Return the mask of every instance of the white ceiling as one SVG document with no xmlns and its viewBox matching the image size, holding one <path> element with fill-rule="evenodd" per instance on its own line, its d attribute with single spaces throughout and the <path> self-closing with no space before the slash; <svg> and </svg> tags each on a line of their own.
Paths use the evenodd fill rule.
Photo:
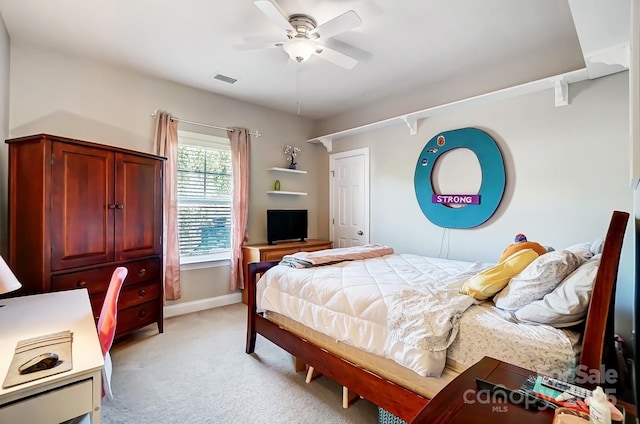
<svg viewBox="0 0 640 424">
<path fill-rule="evenodd" d="M 607 40 L 606 45 L 628 36 L 628 10 L 631 0 L 571 0 L 572 5 L 601 3 L 607 11 L 622 10 L 622 14 L 587 8 L 586 14 L 593 19 L 577 33 L 568 0 L 279 0 L 280 7 L 289 14 L 304 13 L 311 15 L 321 24 L 348 10 L 355 10 L 363 22 L 361 26 L 327 40 L 326 45 L 355 57 L 359 62 L 353 70 L 346 70 L 315 56 L 297 67 L 281 48 L 239 51 L 234 45 L 242 44 L 246 37 L 270 37 L 280 41 L 285 34 L 249 0 L 0 0 L 0 10 L 13 43 L 35 45 L 120 65 L 172 81 L 292 113 L 297 113 L 297 102 L 304 117 L 322 119 L 382 99 L 443 83 L 455 84 L 470 96 L 586 67 L 580 42 L 586 38 L 582 33 L 610 34 L 614 40 Z M 211 79 L 217 72 L 239 80 L 233 85 Z M 601 16 L 627 25 L 610 27 L 610 22 L 597 23 Z M 590 44 L 601 48 L 597 41 L 586 36 Z"/>
</svg>

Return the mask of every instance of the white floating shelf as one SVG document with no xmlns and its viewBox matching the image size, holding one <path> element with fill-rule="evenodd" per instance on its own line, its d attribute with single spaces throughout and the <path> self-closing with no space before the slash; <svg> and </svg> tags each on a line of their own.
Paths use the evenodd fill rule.
<svg viewBox="0 0 640 424">
<path fill-rule="evenodd" d="M 300 192 L 282 191 L 267 191 L 268 194 L 272 194 L 289 195 L 294 195 L 305 196 L 308 194 L 305 192 Z"/>
<path fill-rule="evenodd" d="M 307 171 L 303 170 L 292 169 L 286 168 L 274 167 L 270 167 L 272 168 L 268 168 L 268 171 L 272 171 L 285 172 L 303 174 L 307 174 Z"/>
<path fill-rule="evenodd" d="M 440 105 L 398 116 L 313 138 L 307 140 L 308 143 L 322 144 L 328 152 L 332 152 L 332 142 L 337 139 L 377 129 L 393 126 L 399 124 L 405 124 L 408 128 L 411 135 L 417 134 L 417 121 L 467 106 L 482 104 L 492 101 L 500 100 L 549 89 L 555 89 L 556 106 L 563 106 L 568 104 L 568 85 L 589 79 L 588 70 L 585 68 L 506 88 L 460 100 Z M 618 72 L 621 70 L 617 68 L 610 72 Z"/>
</svg>

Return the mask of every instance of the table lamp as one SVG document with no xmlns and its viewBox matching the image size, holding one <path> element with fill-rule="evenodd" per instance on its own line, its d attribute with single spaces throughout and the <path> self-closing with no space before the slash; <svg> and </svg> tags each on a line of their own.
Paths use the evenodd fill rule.
<svg viewBox="0 0 640 424">
<path fill-rule="evenodd" d="M 0 255 L 0 295 L 6 293 L 16 290 L 22 287 L 18 280 L 2 257 Z M 0 304 L 0 307 L 5 306 Z"/>
</svg>

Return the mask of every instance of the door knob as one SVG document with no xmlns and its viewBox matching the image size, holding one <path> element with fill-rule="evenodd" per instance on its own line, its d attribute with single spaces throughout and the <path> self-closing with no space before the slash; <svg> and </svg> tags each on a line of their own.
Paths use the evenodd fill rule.
<svg viewBox="0 0 640 424">
<path fill-rule="evenodd" d="M 357 232 L 357 236 L 358 235 L 362 236 L 363 234 L 363 230 L 362 232 L 361 230 Z"/>
</svg>

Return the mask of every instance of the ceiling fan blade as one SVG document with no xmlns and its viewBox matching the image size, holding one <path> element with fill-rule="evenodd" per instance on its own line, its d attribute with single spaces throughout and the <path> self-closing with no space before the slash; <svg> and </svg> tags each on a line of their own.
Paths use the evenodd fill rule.
<svg viewBox="0 0 640 424">
<path fill-rule="evenodd" d="M 243 44 L 234 44 L 233 47 L 237 50 L 248 50 L 268 48 L 281 47 L 285 41 L 274 40 L 270 37 L 262 37 L 258 36 L 256 37 L 243 37 Z"/>
<path fill-rule="evenodd" d="M 275 0 L 257 0 L 253 2 L 269 19 L 282 29 L 286 31 L 295 31 L 295 30 L 288 20 L 288 17 Z"/>
<path fill-rule="evenodd" d="M 349 70 L 354 68 L 357 65 L 358 61 L 354 58 L 332 49 L 322 46 L 317 45 L 318 49 L 315 53 L 319 57 L 330 62 Z"/>
<path fill-rule="evenodd" d="M 324 39 L 329 38 L 354 28 L 360 25 L 362 21 L 355 11 L 350 10 L 322 24 L 310 31 L 310 35 L 316 33 Z"/>
</svg>

